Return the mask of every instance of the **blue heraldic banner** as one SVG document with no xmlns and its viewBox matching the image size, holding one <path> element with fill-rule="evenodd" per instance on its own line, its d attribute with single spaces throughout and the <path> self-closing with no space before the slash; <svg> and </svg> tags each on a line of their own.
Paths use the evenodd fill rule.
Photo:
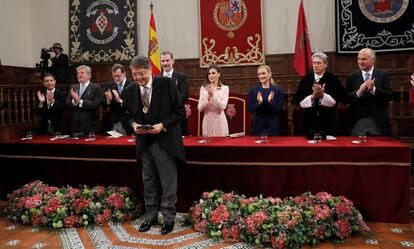
<svg viewBox="0 0 414 249">
<path fill-rule="evenodd" d="M 338 53 L 353 53 L 357 52 L 361 49 L 367 47 L 374 49 L 376 51 L 395 51 L 414 50 L 414 0 L 336 0 L 336 48 Z"/>
<path fill-rule="evenodd" d="M 136 0 L 69 0 L 70 15 L 69 13 L 69 53 L 70 61 L 75 64 L 88 63 L 103 63 L 126 62 L 132 59 L 137 53 L 136 32 L 137 28 L 136 23 L 137 18 L 136 13 Z"/>
</svg>

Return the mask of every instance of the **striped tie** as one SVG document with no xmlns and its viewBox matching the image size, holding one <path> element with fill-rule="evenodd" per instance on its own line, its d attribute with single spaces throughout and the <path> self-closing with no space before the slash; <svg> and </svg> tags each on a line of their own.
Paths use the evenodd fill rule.
<svg viewBox="0 0 414 249">
<path fill-rule="evenodd" d="M 143 100 L 146 106 L 148 107 L 149 105 L 149 89 L 150 91 L 149 87 L 145 86 L 144 88 L 143 95 Z"/>
<path fill-rule="evenodd" d="M 372 79 L 370 77 L 370 73 L 367 72 L 365 75 L 365 81 Z"/>
</svg>

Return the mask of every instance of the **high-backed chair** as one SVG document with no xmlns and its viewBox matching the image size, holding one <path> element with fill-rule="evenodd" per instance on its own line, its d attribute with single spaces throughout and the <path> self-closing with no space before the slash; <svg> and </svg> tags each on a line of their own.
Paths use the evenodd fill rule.
<svg viewBox="0 0 414 249">
<path fill-rule="evenodd" d="M 251 119 L 250 114 L 247 110 L 247 95 L 238 94 L 234 94 L 231 96 L 229 96 L 227 107 L 225 110 L 225 112 L 229 127 L 229 133 L 232 134 L 232 133 L 245 132 L 246 135 L 249 135 L 251 130 Z M 196 136 L 201 136 L 202 132 L 201 126 L 204 112 L 198 112 L 198 99 L 190 96 L 184 105 L 186 111 L 188 131 L 189 135 Z"/>
<path fill-rule="evenodd" d="M 198 105 L 198 99 L 197 99 L 190 97 L 184 104 L 187 120 L 187 124 L 188 134 L 191 136 L 200 136 L 201 132 L 201 116 L 199 112 L 197 107 Z"/>
<path fill-rule="evenodd" d="M 241 95 L 233 94 L 229 97 L 227 107 L 225 110 L 225 113 L 227 118 L 229 129 L 229 134 L 243 132 L 247 135 L 249 135 L 251 129 L 250 114 L 247 109 L 247 95 Z"/>
</svg>

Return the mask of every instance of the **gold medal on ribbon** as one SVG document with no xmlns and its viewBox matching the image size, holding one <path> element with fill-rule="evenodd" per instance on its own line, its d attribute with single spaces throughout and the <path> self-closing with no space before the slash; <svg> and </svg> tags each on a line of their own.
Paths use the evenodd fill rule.
<svg viewBox="0 0 414 249">
<path fill-rule="evenodd" d="M 142 113 L 146 113 L 144 114 L 148 113 L 149 109 L 145 106 L 146 107 L 143 107 L 142 111 L 144 112 Z"/>
</svg>

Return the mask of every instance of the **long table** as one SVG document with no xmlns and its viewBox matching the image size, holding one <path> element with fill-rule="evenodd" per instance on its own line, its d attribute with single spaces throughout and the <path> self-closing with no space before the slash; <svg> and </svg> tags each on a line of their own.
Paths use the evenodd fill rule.
<svg viewBox="0 0 414 249">
<path fill-rule="evenodd" d="M 382 137 L 369 137 L 366 144 L 354 144 L 355 137 L 338 137 L 336 141 L 326 141 L 316 144 L 309 143 L 304 137 L 269 137 L 267 143 L 257 143 L 258 137 L 224 138 L 211 138 L 208 143 L 202 143 L 200 137 L 184 137 L 187 160 L 187 164 L 178 166 L 178 197 L 177 210 L 187 211 L 191 204 L 199 198 L 203 192 L 218 189 L 251 196 L 261 195 L 278 197 L 295 196 L 308 191 L 314 192 L 326 191 L 336 195 L 344 195 L 353 201 L 366 220 L 373 221 L 404 223 L 409 223 L 409 183 L 411 159 L 409 146 L 390 138 Z M 0 160 L 2 167 L 0 178 L 0 191 L 2 198 L 10 191 L 31 180 L 40 179 L 49 184 L 59 186 L 69 184 L 108 185 L 112 184 L 131 187 L 138 196 L 142 196 L 141 166 L 135 162 L 135 145 L 130 136 L 115 139 L 100 137 L 93 141 L 67 139 L 50 141 L 50 137 L 39 136 L 29 140 L 17 140 L 0 143 Z M 21 162 L 25 166 L 18 166 Z"/>
</svg>

